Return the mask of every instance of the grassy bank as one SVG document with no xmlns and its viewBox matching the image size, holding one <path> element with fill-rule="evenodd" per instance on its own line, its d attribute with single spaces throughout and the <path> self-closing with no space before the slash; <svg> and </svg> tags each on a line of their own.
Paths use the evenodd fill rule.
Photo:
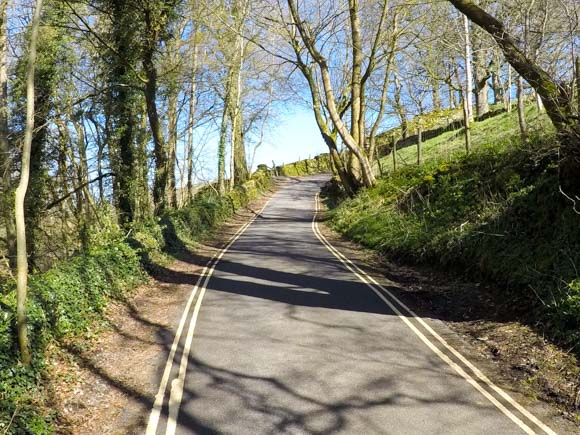
<svg viewBox="0 0 580 435">
<path fill-rule="evenodd" d="M 15 314 L 16 301 L 14 283 L 9 280 L 0 284 L 0 433 L 26 433 L 37 434 L 52 433 L 52 423 L 57 416 L 50 410 L 49 391 L 45 374 L 46 348 L 51 341 L 81 341 L 98 332 L 104 321 L 104 312 L 109 300 L 127 298 L 136 286 L 147 280 L 147 271 L 158 263 L 167 263 L 173 254 L 192 247 L 237 211 L 272 186 L 271 173 L 259 170 L 248 183 L 221 197 L 210 187 L 199 192 L 193 201 L 181 209 L 169 210 L 159 218 L 136 224 L 129 231 L 120 229 L 109 210 L 103 210 L 99 227 L 93 230 L 86 250 L 41 274 L 30 276 L 28 313 L 33 362 L 29 368 L 23 367 L 18 360 Z"/>
<path fill-rule="evenodd" d="M 275 171 L 277 175 L 286 176 L 298 176 L 311 175 L 320 173 L 329 172 L 332 170 L 332 164 L 329 154 L 320 154 L 314 158 L 302 160 L 288 164 L 276 167 Z"/>
<path fill-rule="evenodd" d="M 580 234 L 579 217 L 559 192 L 555 144 L 550 128 L 539 133 L 546 119 L 531 108 L 528 116 L 532 123 L 532 144 L 521 146 L 516 114 L 505 114 L 474 125 L 474 152 L 467 156 L 462 150 L 462 138 L 448 133 L 425 143 L 425 164 L 405 166 L 380 179 L 376 188 L 361 191 L 355 198 L 345 200 L 331 211 L 331 225 L 346 236 L 380 252 L 393 260 L 426 264 L 463 273 L 471 279 L 488 279 L 502 285 L 497 297 L 510 304 L 517 315 L 524 316 L 560 342 L 573 347 L 580 342 L 580 283 L 577 269 L 580 264 Z M 411 162 L 415 149 L 410 148 L 400 151 L 400 156 Z M 440 151 L 443 144 L 454 152 Z"/>
</svg>

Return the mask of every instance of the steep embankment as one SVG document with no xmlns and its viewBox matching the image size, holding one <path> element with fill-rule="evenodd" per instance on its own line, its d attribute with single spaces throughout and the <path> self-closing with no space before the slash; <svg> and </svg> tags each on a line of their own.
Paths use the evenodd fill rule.
<svg viewBox="0 0 580 435">
<path fill-rule="evenodd" d="M 559 193 L 556 161 L 557 153 L 549 124 L 543 115 L 530 108 L 527 113 L 531 128 L 531 144 L 521 146 L 516 113 L 504 114 L 476 124 L 473 130 L 474 151 L 468 156 L 464 154 L 462 132 L 450 132 L 425 142 L 423 148 L 424 164 L 416 166 L 415 146 L 399 151 L 399 162 L 409 163 L 381 179 L 375 188 L 361 191 L 355 198 L 345 200 L 332 211 L 331 225 L 343 234 L 396 260 L 427 264 L 460 272 L 474 279 L 486 278 L 503 285 L 496 297 L 510 303 L 516 315 L 525 317 L 551 336 L 568 345 L 574 346 L 580 343 L 580 286 L 577 267 L 580 263 L 580 233 L 579 218 L 568 201 Z M 389 161 L 387 156 L 382 162 L 384 168 Z"/>
</svg>

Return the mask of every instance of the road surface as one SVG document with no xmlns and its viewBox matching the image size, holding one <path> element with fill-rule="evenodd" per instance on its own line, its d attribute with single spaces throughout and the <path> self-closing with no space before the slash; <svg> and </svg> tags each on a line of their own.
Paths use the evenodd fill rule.
<svg viewBox="0 0 580 435">
<path fill-rule="evenodd" d="M 148 434 L 331 434 L 509 434 L 553 432 L 504 393 L 459 354 L 429 331 L 433 323 L 419 321 L 383 289 L 367 285 L 368 278 L 329 246 L 314 225 L 315 197 L 327 177 L 314 176 L 294 180 L 277 192 L 253 222 L 206 272 L 192 294 L 162 377 L 156 403 L 149 417 Z"/>
</svg>

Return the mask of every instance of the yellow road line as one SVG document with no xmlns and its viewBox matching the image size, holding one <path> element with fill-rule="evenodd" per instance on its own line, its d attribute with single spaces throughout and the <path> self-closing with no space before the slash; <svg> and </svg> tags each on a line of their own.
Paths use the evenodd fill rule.
<svg viewBox="0 0 580 435">
<path fill-rule="evenodd" d="M 158 391 L 155 397 L 155 401 L 150 414 L 146 431 L 146 435 L 156 435 L 161 412 L 175 356 L 191 306 L 198 291 L 199 293 L 192 317 L 189 324 L 184 351 L 181 358 L 178 377 L 172 380 L 170 394 L 170 410 L 166 434 L 174 434 L 176 426 L 176 422 L 183 391 L 183 385 L 185 377 L 190 349 L 198 314 L 208 281 L 213 273 L 218 262 L 229 249 L 241 236 L 246 230 L 261 214 L 272 199 L 271 197 L 256 214 L 232 236 L 227 245 L 217 254 L 212 257 L 202 271 L 192 291 L 182 315 L 164 370 Z"/>
<path fill-rule="evenodd" d="M 315 211 L 312 223 L 312 230 L 322 244 L 350 271 L 377 294 L 414 333 L 441 359 L 453 369 L 503 413 L 521 428 L 527 434 L 536 434 L 531 428 L 515 415 L 479 384 L 474 378 L 464 371 L 462 367 L 455 363 L 419 330 L 391 301 L 395 302 L 415 320 L 424 327 L 426 331 L 472 371 L 478 379 L 492 389 L 506 401 L 547 434 L 556 435 L 555 432 L 513 399 L 503 390 L 496 385 L 460 353 L 450 345 L 423 320 L 402 302 L 391 292 L 379 283 L 371 276 L 361 269 L 331 244 L 319 230 L 317 219 L 319 211 L 319 194 L 315 195 Z M 389 296 L 390 300 L 386 298 L 385 294 Z M 384 294 L 377 289 L 383 290 Z"/>
</svg>

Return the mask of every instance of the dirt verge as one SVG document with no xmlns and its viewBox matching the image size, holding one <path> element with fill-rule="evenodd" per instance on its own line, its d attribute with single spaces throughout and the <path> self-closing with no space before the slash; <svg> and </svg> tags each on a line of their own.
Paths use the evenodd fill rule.
<svg viewBox="0 0 580 435">
<path fill-rule="evenodd" d="M 502 290 L 496 287 L 475 282 L 468 282 L 441 272 L 422 267 L 397 265 L 376 253 L 342 237 L 324 224 L 325 217 L 323 212 L 320 227 L 324 235 L 348 257 L 367 265 L 370 273 L 384 276 L 398 287 L 400 298 L 421 316 L 441 320 L 460 336 L 463 342 L 458 344 L 462 353 L 484 365 L 505 388 L 519 393 L 532 400 L 538 399 L 554 407 L 554 414 L 558 414 L 571 424 L 562 423 L 562 433 L 578 433 L 580 429 L 580 366 L 574 354 L 569 350 L 559 348 L 547 340 L 530 326 L 514 319 L 516 308 L 495 303 L 494 294 Z"/>
<path fill-rule="evenodd" d="M 55 432 L 65 434 L 121 434 L 142 432 L 157 390 L 159 375 L 165 362 L 179 320 L 193 286 L 206 263 L 223 248 L 240 227 L 250 220 L 280 186 L 288 182 L 284 177 L 275 181 L 272 190 L 236 213 L 234 217 L 218 229 L 194 250 L 179 253 L 175 261 L 167 266 L 157 266 L 149 282 L 137 288 L 127 300 L 114 302 L 107 308 L 105 325 L 95 325 L 96 330 L 92 339 L 53 344 L 49 352 L 49 390 L 51 405 L 59 416 Z"/>
</svg>

